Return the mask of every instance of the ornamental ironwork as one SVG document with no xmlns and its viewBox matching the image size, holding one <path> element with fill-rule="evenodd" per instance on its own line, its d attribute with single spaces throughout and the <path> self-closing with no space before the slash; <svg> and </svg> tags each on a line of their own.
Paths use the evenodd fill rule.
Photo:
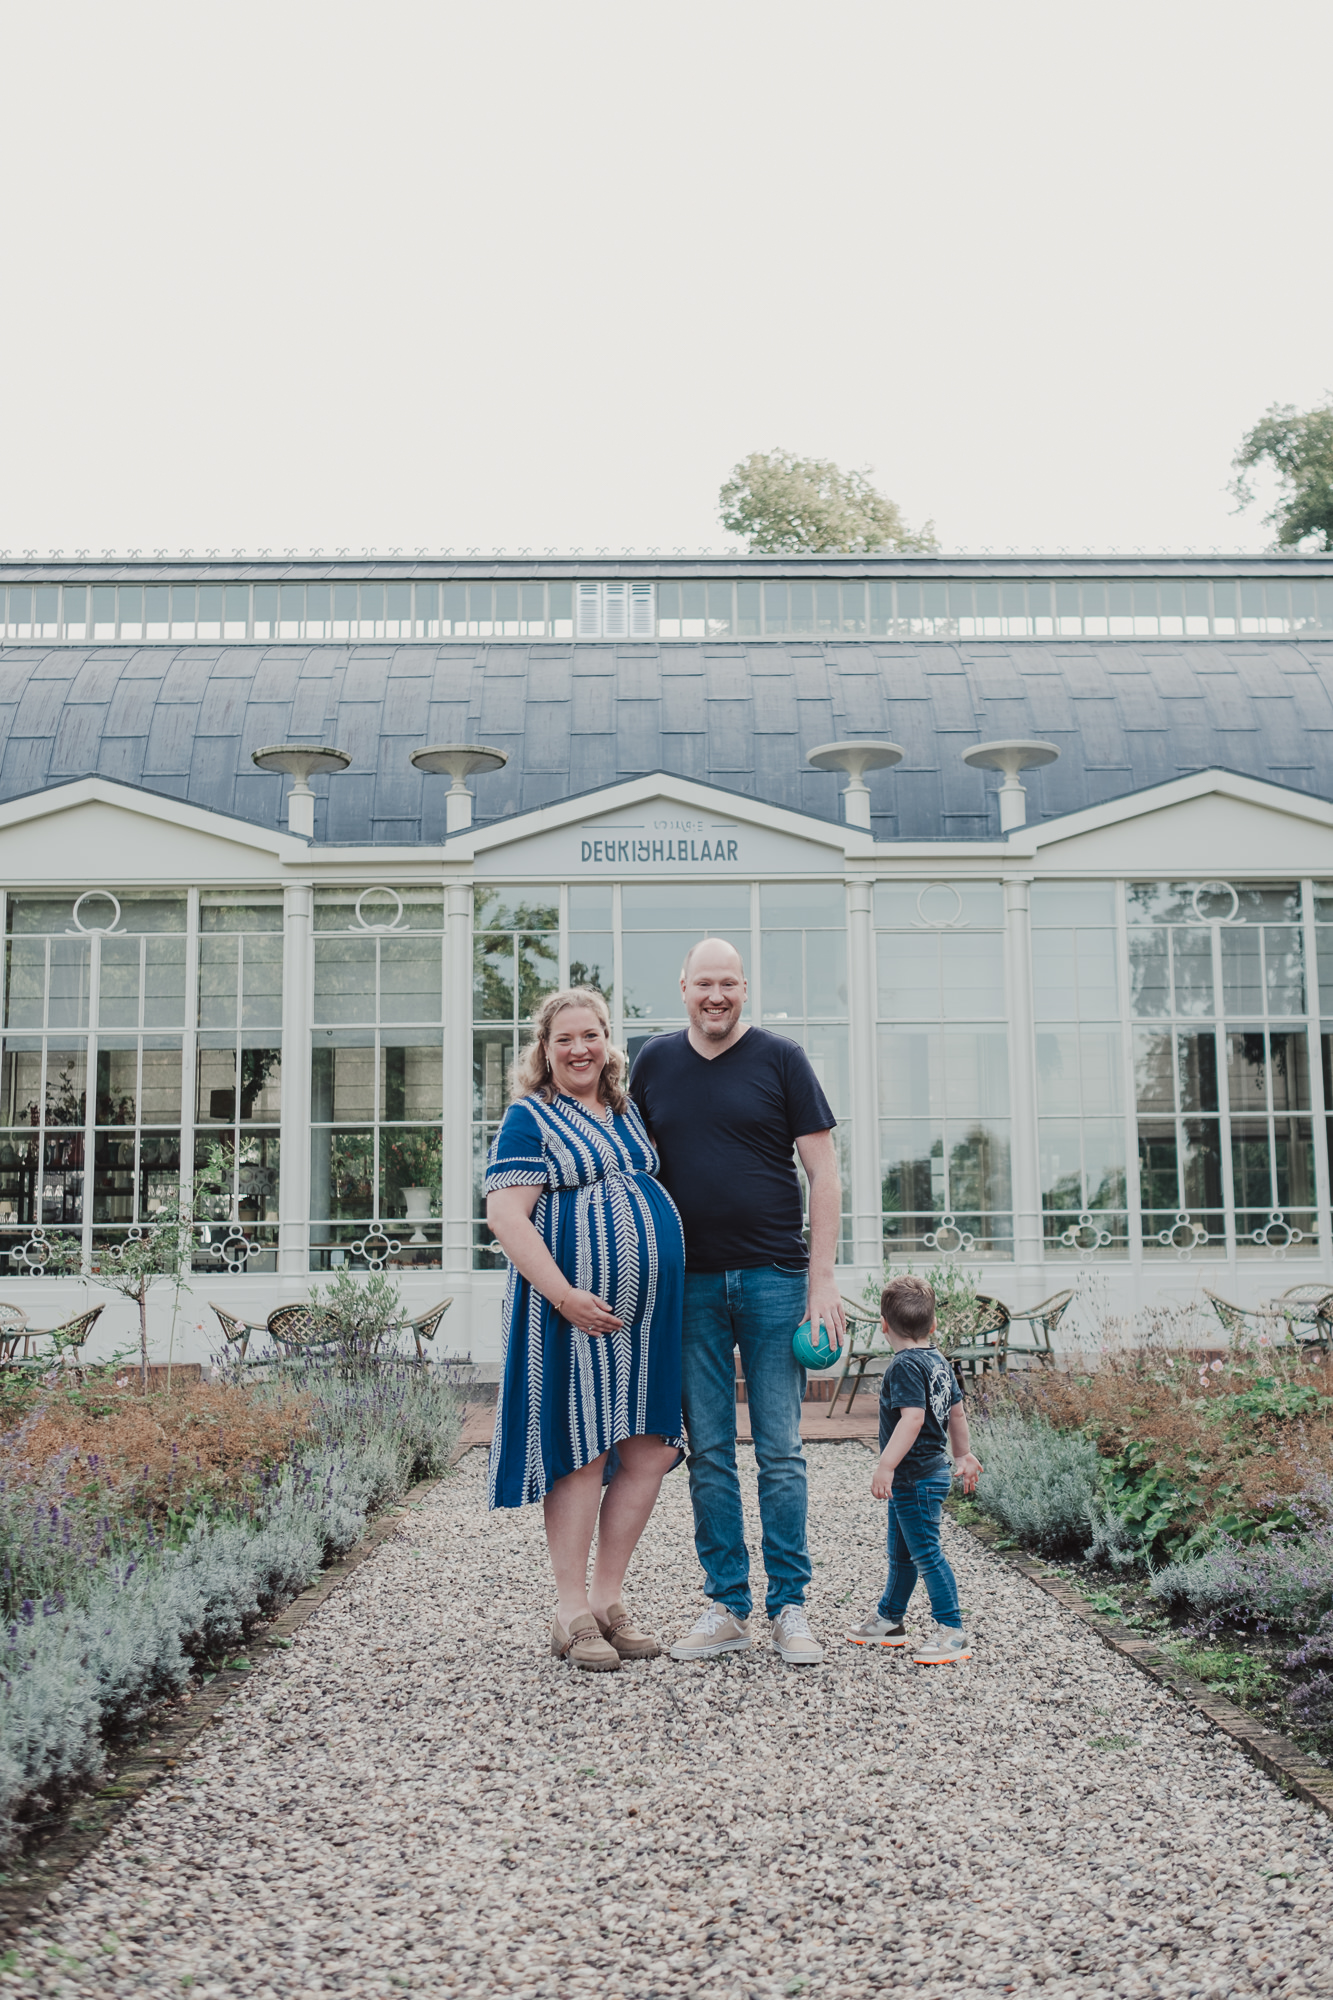
<svg viewBox="0 0 1333 2000">
<path fill-rule="evenodd" d="M 952 1213 L 946 1213 L 937 1225 L 935 1230 L 926 1234 L 923 1239 L 925 1246 L 946 1257 L 972 1253 L 976 1247 L 975 1235 L 961 1227 Z"/>
</svg>

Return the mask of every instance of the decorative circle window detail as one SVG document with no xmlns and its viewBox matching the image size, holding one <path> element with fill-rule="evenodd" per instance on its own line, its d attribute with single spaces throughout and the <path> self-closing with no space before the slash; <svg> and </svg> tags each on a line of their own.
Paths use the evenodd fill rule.
<svg viewBox="0 0 1333 2000">
<path fill-rule="evenodd" d="M 1273 1210 L 1265 1224 L 1251 1232 L 1251 1240 L 1260 1247 L 1269 1249 L 1276 1257 L 1282 1257 L 1291 1245 L 1305 1240 L 1305 1233 L 1289 1224 L 1280 1210 Z"/>
<path fill-rule="evenodd" d="M 949 883 L 927 884 L 919 891 L 916 902 L 918 918 L 924 926 L 938 930 L 957 926 L 963 917 L 963 900 L 957 888 Z M 953 898 L 953 909 L 949 910 L 946 902 L 942 908 L 939 899 Z"/>
<path fill-rule="evenodd" d="M 12 1261 L 29 1275 L 38 1276 L 45 1273 L 55 1247 L 47 1236 L 45 1229 L 37 1225 L 28 1240 L 14 1246 L 11 1252 Z"/>
<path fill-rule="evenodd" d="M 261 1246 L 257 1241 L 247 1237 L 238 1223 L 232 1223 L 221 1238 L 212 1242 L 209 1249 L 211 1257 L 220 1262 L 230 1274 L 239 1274 L 244 1271 L 250 1259 L 260 1254 Z"/>
<path fill-rule="evenodd" d="M 1230 883 L 1220 880 L 1211 880 L 1196 885 L 1191 894 L 1191 905 L 1195 918 L 1201 923 L 1217 922 L 1227 924 L 1235 922 L 1239 909 L 1239 894 Z M 1220 909 L 1204 907 L 1205 899 L 1215 898 L 1230 897 L 1230 908 L 1224 914 Z"/>
<path fill-rule="evenodd" d="M 1061 1232 L 1059 1240 L 1065 1247 L 1077 1251 L 1082 1258 L 1090 1258 L 1099 1251 L 1110 1247 L 1113 1239 L 1110 1231 L 1100 1225 L 1089 1212 L 1083 1212 L 1076 1223 L 1071 1225 Z"/>
<path fill-rule="evenodd" d="M 74 903 L 71 914 L 73 926 L 78 933 L 86 935 L 106 935 L 115 932 L 121 921 L 122 914 L 120 902 L 109 890 L 93 889 L 81 893 Z M 84 905 L 91 900 L 102 900 L 111 904 L 114 913 L 110 924 L 85 923 L 80 913 Z"/>
<path fill-rule="evenodd" d="M 1157 1232 L 1157 1241 L 1165 1247 L 1174 1249 L 1181 1260 L 1188 1260 L 1195 1250 L 1208 1244 L 1208 1230 L 1197 1223 L 1184 1211 L 1179 1211 L 1170 1227 Z"/>
<path fill-rule="evenodd" d="M 393 888 L 383 885 L 366 888 L 358 895 L 354 908 L 356 923 L 361 929 L 372 932 L 384 932 L 403 928 L 404 906 L 402 897 Z M 362 907 L 369 898 L 390 898 L 395 912 L 388 922 L 379 922 L 368 919 Z"/>
<path fill-rule="evenodd" d="M 976 1244 L 974 1234 L 962 1228 L 952 1213 L 946 1213 L 940 1220 L 935 1230 L 926 1234 L 923 1238 L 925 1246 L 946 1257 L 970 1253 L 975 1250 Z"/>
<path fill-rule="evenodd" d="M 389 1258 L 400 1251 L 401 1245 L 397 1239 L 390 1239 L 377 1223 L 362 1238 L 349 1244 L 353 1253 L 363 1259 L 372 1272 L 382 1272 Z"/>
</svg>

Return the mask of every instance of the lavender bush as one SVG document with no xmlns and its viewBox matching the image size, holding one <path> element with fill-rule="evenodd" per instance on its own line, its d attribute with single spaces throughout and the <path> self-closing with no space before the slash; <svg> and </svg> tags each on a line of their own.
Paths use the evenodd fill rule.
<svg viewBox="0 0 1333 2000">
<path fill-rule="evenodd" d="M 461 1424 L 455 1384 L 444 1371 L 388 1368 L 350 1378 L 314 1367 L 300 1386 L 310 1399 L 316 1443 L 265 1479 L 249 1511 L 198 1515 L 172 1539 L 89 1506 L 65 1490 L 60 1464 L 49 1464 L 31 1484 L 0 1484 L 0 1586 L 9 1623 L 0 1633 L 0 1851 L 29 1823 L 101 1770 L 106 1739 L 139 1723 L 154 1703 L 183 1687 L 197 1664 L 233 1653 L 260 1619 L 271 1616 L 311 1581 L 323 1562 L 342 1554 L 364 1534 L 370 1515 L 401 1495 L 413 1480 L 444 1471 Z M 265 1393 L 291 1393 L 290 1380 Z"/>
<path fill-rule="evenodd" d="M 1154 1575 L 1150 1588 L 1169 1608 L 1217 1623 L 1273 1625 L 1297 1631 L 1310 1631 L 1333 1607 L 1333 1524 L 1314 1521 L 1304 1532 L 1278 1536 L 1264 1543 L 1246 1546 L 1223 1537 L 1197 1558 L 1170 1563 Z"/>
</svg>

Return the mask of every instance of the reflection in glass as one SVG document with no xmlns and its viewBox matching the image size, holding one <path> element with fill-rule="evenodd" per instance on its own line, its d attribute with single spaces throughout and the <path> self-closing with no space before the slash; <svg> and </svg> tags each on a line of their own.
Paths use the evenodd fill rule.
<svg viewBox="0 0 1333 2000">
<path fill-rule="evenodd" d="M 442 965 L 440 938 L 424 935 L 385 937 L 379 941 L 380 961 L 380 1019 L 386 1022 L 439 1021 L 442 1007 Z"/>
<path fill-rule="evenodd" d="M 364 1022 L 375 1020 L 376 972 L 376 940 L 372 938 L 317 934 L 314 939 L 314 1020 L 320 1023 Z"/>
<path fill-rule="evenodd" d="M 609 1008 L 613 1003 L 613 973 L 614 955 L 612 932 L 572 931 L 569 940 L 569 982 L 571 986 L 589 987 L 601 994 Z"/>
</svg>

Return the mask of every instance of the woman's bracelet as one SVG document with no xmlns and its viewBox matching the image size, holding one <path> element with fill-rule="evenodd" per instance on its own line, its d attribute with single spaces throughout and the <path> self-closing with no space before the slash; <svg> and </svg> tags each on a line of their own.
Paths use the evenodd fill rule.
<svg viewBox="0 0 1333 2000">
<path fill-rule="evenodd" d="M 560 1302 L 556 1305 L 557 1317 L 564 1317 L 563 1307 L 576 1288 L 571 1285 L 567 1287 L 566 1293 L 562 1296 Z"/>
</svg>

